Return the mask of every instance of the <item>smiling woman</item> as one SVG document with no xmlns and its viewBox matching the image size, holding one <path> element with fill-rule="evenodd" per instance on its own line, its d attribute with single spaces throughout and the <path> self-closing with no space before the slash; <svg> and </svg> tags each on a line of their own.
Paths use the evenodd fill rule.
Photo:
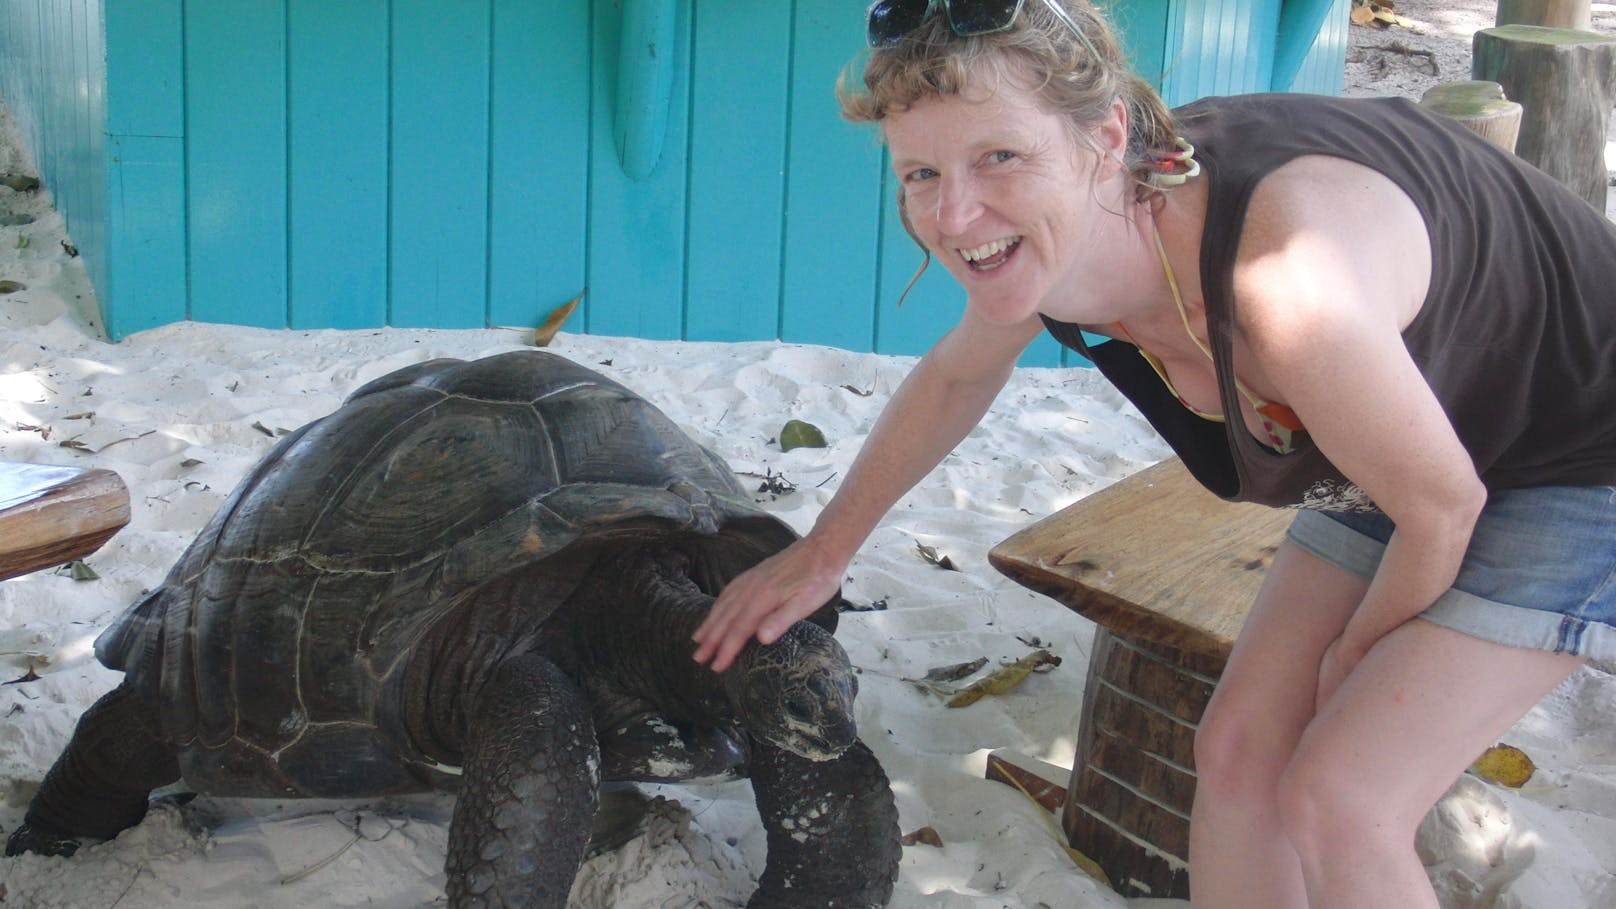
<svg viewBox="0 0 1616 909">
<path fill-rule="evenodd" d="M 734 580 L 697 633 L 697 659 L 722 670 L 750 637 L 769 642 L 828 595 L 879 518 L 982 419 L 1022 351 L 1042 330 L 1088 358 L 1140 408 L 1201 484 L 1227 499 L 1302 510 L 1278 552 L 1196 738 L 1197 789 L 1190 828 L 1191 876 L 1197 907 L 1437 906 L 1412 842 L 1417 822 L 1472 758 L 1587 658 L 1616 659 L 1616 594 L 1604 552 L 1616 532 L 1616 437 L 1605 417 L 1616 404 L 1608 352 L 1616 343 L 1616 315 L 1601 294 L 1616 283 L 1616 229 L 1563 187 L 1476 136 L 1408 102 L 1271 94 L 1208 98 L 1172 111 L 1129 70 L 1109 22 L 1086 0 L 1010 3 L 982 23 L 961 15 L 985 5 L 911 2 L 871 7 L 871 51 L 859 86 L 848 73 L 838 89 L 846 118 L 878 124 L 888 145 L 906 228 L 967 293 L 965 314 L 900 386 L 850 472 L 807 536 Z M 1555 535 L 1553 573 L 1578 581 L 1545 597 L 1538 587 L 1542 556 L 1501 558 L 1490 540 L 1521 536 L 1524 528 L 1569 528 L 1577 543 Z M 1400 254 L 1365 266 L 1358 251 L 1368 235 Z M 1460 707 L 1443 692 L 1468 692 Z"/>
</svg>

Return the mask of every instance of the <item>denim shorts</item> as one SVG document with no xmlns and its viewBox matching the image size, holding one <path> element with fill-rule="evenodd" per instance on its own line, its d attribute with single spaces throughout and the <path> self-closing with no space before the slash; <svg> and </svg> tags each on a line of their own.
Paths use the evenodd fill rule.
<svg viewBox="0 0 1616 909">
<path fill-rule="evenodd" d="M 1456 580 L 1420 617 L 1446 627 L 1496 643 L 1585 656 L 1604 669 L 1616 668 L 1616 487 L 1579 487 L 1557 486 L 1492 491 L 1479 519 Z M 1288 537 L 1311 554 L 1367 579 L 1374 574 L 1395 524 L 1383 514 L 1302 511 L 1291 524 Z"/>
</svg>

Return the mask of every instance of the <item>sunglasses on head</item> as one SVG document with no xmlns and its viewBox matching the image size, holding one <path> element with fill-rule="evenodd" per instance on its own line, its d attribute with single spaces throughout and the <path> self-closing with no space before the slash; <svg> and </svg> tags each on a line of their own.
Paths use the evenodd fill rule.
<svg viewBox="0 0 1616 909">
<path fill-rule="evenodd" d="M 884 48 L 893 46 L 923 24 L 936 6 L 942 6 L 953 33 L 963 37 L 991 34 L 1010 28 L 1023 5 L 1024 0 L 876 0 L 867 10 L 867 40 L 871 47 Z M 1094 50 L 1087 38 L 1057 0 L 1040 1 L 1067 26 L 1092 54 Z"/>
</svg>

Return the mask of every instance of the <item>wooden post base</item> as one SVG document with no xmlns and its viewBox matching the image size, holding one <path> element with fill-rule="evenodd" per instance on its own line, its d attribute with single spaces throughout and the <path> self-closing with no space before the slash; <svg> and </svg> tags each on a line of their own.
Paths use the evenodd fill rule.
<svg viewBox="0 0 1616 909">
<path fill-rule="evenodd" d="M 1517 143 L 1523 109 L 1520 104 L 1507 99 L 1501 86 L 1497 82 L 1481 81 L 1460 81 L 1440 84 L 1426 91 L 1419 102 L 1422 106 L 1450 118 L 1500 148 L 1513 152 Z"/>
<path fill-rule="evenodd" d="M 1591 0 L 1499 0 L 1496 12 L 1495 25 L 1502 26 L 1516 24 L 1553 28 L 1587 30 L 1591 27 Z"/>
<path fill-rule="evenodd" d="M 1052 597 L 1097 624 L 1062 823 L 1071 846 L 1096 862 L 1119 893 L 1181 898 L 1188 894 L 1189 817 L 1196 783 L 1192 746 L 1201 717 L 1293 512 L 1221 501 L 1202 488 L 1177 459 L 1169 459 L 1115 484 L 1017 532 L 990 551 L 990 561 L 1010 578 Z"/>
<path fill-rule="evenodd" d="M 1522 104 L 1523 115 L 1516 147 L 1517 154 L 1572 189 L 1600 211 L 1605 211 L 1608 188 L 1604 151 L 1612 106 L 1616 104 L 1616 38 L 1592 32 L 1521 25 L 1511 25 L 1479 30 L 1473 37 L 1472 78 L 1499 83 L 1508 97 Z"/>
<path fill-rule="evenodd" d="M 1061 819 L 1070 844 L 1105 868 L 1115 890 L 1124 895 L 1188 899 L 1189 818 L 1196 782 L 1193 753 L 1195 732 L 1225 662 L 1223 657 L 1188 652 L 1099 627 L 1085 690 L 1075 762 Z"/>
</svg>

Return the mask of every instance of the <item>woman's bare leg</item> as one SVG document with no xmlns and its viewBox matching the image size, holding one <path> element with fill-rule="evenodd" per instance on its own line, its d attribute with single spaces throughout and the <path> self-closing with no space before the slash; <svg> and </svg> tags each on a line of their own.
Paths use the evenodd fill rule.
<svg viewBox="0 0 1616 909">
<path fill-rule="evenodd" d="M 1474 759 L 1583 662 L 1577 657 L 1498 645 L 1415 618 L 1379 640 L 1305 730 L 1279 788 L 1282 821 L 1298 854 L 1311 909 L 1381 906 L 1435 909 L 1439 906 L 1413 844 L 1419 821 Z"/>
<path fill-rule="evenodd" d="M 1336 639 L 1363 597 L 1366 581 L 1314 556 L 1287 540 L 1280 547 L 1199 728 L 1195 751 L 1198 782 L 1190 829 L 1191 896 L 1196 909 L 1308 909 L 1302 869 L 1281 820 L 1278 798 L 1279 783 L 1314 712 L 1319 665 L 1326 648 Z"/>
</svg>

